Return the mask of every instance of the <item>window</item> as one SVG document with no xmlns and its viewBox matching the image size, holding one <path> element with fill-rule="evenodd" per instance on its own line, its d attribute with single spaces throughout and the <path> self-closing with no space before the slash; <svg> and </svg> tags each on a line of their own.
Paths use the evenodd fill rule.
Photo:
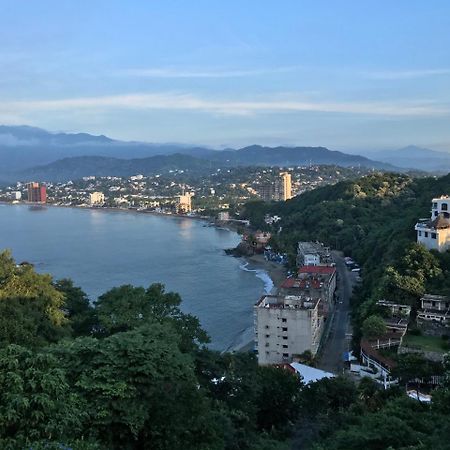
<svg viewBox="0 0 450 450">
<path fill-rule="evenodd" d="M 286 340 L 289 338 L 286 336 L 281 337 L 284 339 L 282 340 Z"/>
<path fill-rule="evenodd" d="M 438 211 L 434 211 L 434 215 L 435 217 L 438 216 Z"/>
<path fill-rule="evenodd" d="M 266 334 L 265 337 L 268 338 L 271 336 L 268 334 Z"/>
<path fill-rule="evenodd" d="M 289 331 L 288 330 L 288 328 L 286 327 L 282 327 L 282 331 L 285 332 Z"/>
<path fill-rule="evenodd" d="M 425 237 L 427 238 L 428 236 L 428 232 L 424 232 Z"/>
<path fill-rule="evenodd" d="M 282 322 L 285 323 L 287 322 L 287 319 L 286 318 L 282 318 Z"/>
<path fill-rule="evenodd" d="M 442 203 L 441 207 L 441 211 L 447 211 L 448 209 L 448 204 L 446 203 Z"/>
<path fill-rule="evenodd" d="M 265 347 L 269 347 L 269 343 L 267 343 L 269 342 L 265 343 Z"/>
<path fill-rule="evenodd" d="M 433 208 L 437 208 L 437 202 L 434 202 L 433 204 Z"/>
<path fill-rule="evenodd" d="M 282 354 L 283 358 L 288 358 L 289 356 L 289 354 L 288 353 L 284 353 Z"/>
<path fill-rule="evenodd" d="M 265 329 L 269 329 L 269 326 L 267 325 L 266 324 Z"/>
<path fill-rule="evenodd" d="M 432 239 L 436 239 L 436 233 L 431 233 L 431 237 Z"/>
<path fill-rule="evenodd" d="M 283 346 L 284 349 L 287 349 L 288 347 L 287 343 L 286 345 L 285 343 Z"/>
<path fill-rule="evenodd" d="M 422 236 L 422 232 L 420 231 L 418 231 L 418 236 Z"/>
</svg>

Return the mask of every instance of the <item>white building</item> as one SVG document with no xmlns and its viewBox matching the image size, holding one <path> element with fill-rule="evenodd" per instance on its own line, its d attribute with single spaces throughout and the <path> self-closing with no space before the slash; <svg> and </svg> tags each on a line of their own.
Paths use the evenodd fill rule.
<svg viewBox="0 0 450 450">
<path fill-rule="evenodd" d="M 298 242 L 297 253 L 297 266 L 311 266 L 328 265 L 332 263 L 332 259 L 330 249 L 329 247 L 325 247 L 322 243 L 314 242 Z"/>
<path fill-rule="evenodd" d="M 417 312 L 417 320 L 419 323 L 428 322 L 433 322 L 443 326 L 450 326 L 450 297 L 448 297 L 437 295 L 425 294 L 421 299 L 421 308 Z"/>
<path fill-rule="evenodd" d="M 319 305 L 322 299 L 312 299 L 305 296 L 283 295 L 264 295 L 254 307 L 255 315 L 255 331 L 258 360 L 259 364 L 263 365 L 287 363 L 292 361 L 296 355 L 300 355 L 309 350 L 313 355 L 317 353 L 323 329 L 323 318 L 319 313 Z"/>
<path fill-rule="evenodd" d="M 440 252 L 444 252 L 450 248 L 450 196 L 440 196 L 442 197 L 432 199 L 431 219 L 425 219 L 420 221 L 414 226 L 417 233 L 417 242 L 423 244 L 426 248 L 430 250 L 434 249 Z"/>
<path fill-rule="evenodd" d="M 101 192 L 91 192 L 89 196 L 89 204 L 92 206 L 99 206 L 103 205 L 105 201 L 105 197 L 103 193 Z"/>
</svg>

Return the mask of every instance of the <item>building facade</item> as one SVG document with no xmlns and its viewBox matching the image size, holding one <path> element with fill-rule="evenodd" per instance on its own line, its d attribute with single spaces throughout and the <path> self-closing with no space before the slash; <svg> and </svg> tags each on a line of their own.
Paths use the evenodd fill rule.
<svg viewBox="0 0 450 450">
<path fill-rule="evenodd" d="M 254 307 L 255 317 L 255 331 L 258 360 L 259 365 L 281 364 L 293 361 L 296 356 L 308 351 L 315 355 L 318 350 L 323 330 L 323 318 L 319 313 L 319 306 L 322 299 L 314 299 L 301 295 L 264 295 Z"/>
<path fill-rule="evenodd" d="M 35 182 L 31 182 L 27 184 L 27 186 L 28 202 L 37 203 L 46 203 L 47 199 L 47 195 L 46 186 L 43 184 Z"/>
<path fill-rule="evenodd" d="M 185 214 L 190 213 L 192 210 L 192 198 L 193 194 L 188 192 L 187 194 L 183 192 L 177 199 L 177 205 L 176 203 L 177 211 L 178 213 Z"/>
<path fill-rule="evenodd" d="M 288 200 L 292 198 L 292 181 L 290 173 L 285 172 L 280 174 L 278 178 L 272 183 L 265 183 L 261 185 L 260 192 L 260 197 L 265 201 L 284 201 Z"/>
<path fill-rule="evenodd" d="M 325 247 L 322 243 L 314 242 L 307 242 L 299 241 L 297 247 L 297 266 L 310 266 L 329 265 L 333 263 L 331 252 L 329 247 Z"/>
<path fill-rule="evenodd" d="M 105 202 L 105 197 L 103 193 L 101 192 L 92 192 L 94 193 L 90 193 L 89 200 L 89 204 L 92 206 L 100 206 L 104 204 Z"/>
<path fill-rule="evenodd" d="M 450 248 L 450 196 L 440 196 L 442 197 L 432 199 L 431 218 L 429 219 L 424 219 L 420 221 L 414 226 L 417 233 L 417 241 L 430 250 L 436 250 L 440 252 L 444 252 Z"/>
</svg>

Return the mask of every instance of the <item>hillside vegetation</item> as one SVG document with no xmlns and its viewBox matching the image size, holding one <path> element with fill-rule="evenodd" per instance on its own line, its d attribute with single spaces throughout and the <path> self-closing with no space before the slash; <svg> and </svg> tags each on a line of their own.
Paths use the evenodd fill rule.
<svg viewBox="0 0 450 450">
<path fill-rule="evenodd" d="M 416 238 L 414 226 L 418 219 L 430 216 L 432 198 L 450 193 L 450 175 L 439 178 L 426 178 L 414 179 L 405 175 L 391 174 L 375 174 L 351 181 L 345 181 L 308 192 L 284 203 L 274 203 L 252 202 L 247 204 L 241 215 L 250 219 L 255 227 L 268 228 L 264 221 L 265 214 L 277 214 L 283 218 L 278 224 L 283 228 L 272 240 L 273 245 L 288 253 L 293 264 L 297 242 L 301 240 L 318 240 L 354 258 L 362 266 L 363 283 L 354 296 L 354 319 L 357 332 L 365 317 L 372 312 L 374 303 L 381 298 L 408 302 L 414 306 L 425 291 L 441 294 L 450 294 L 450 253 L 441 254 L 429 252 L 415 242 Z"/>
</svg>

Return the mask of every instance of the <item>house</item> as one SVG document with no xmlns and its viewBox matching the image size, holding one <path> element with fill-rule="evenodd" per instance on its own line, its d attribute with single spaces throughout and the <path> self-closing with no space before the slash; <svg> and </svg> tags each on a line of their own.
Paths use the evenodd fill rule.
<svg viewBox="0 0 450 450">
<path fill-rule="evenodd" d="M 331 255 L 330 248 L 325 246 L 321 243 L 315 242 L 298 242 L 297 249 L 297 266 L 309 266 L 328 265 L 333 262 Z"/>
<path fill-rule="evenodd" d="M 417 312 L 417 321 L 419 325 L 424 326 L 428 324 L 433 325 L 437 328 L 445 328 L 450 326 L 450 297 L 438 295 L 425 294 L 421 299 L 421 308 Z"/>
<path fill-rule="evenodd" d="M 440 196 L 442 197 L 432 199 L 431 218 L 429 219 L 423 219 L 416 223 L 415 228 L 417 235 L 417 242 L 422 243 L 428 250 L 436 250 L 440 252 L 444 252 L 450 248 L 450 196 Z"/>
</svg>

